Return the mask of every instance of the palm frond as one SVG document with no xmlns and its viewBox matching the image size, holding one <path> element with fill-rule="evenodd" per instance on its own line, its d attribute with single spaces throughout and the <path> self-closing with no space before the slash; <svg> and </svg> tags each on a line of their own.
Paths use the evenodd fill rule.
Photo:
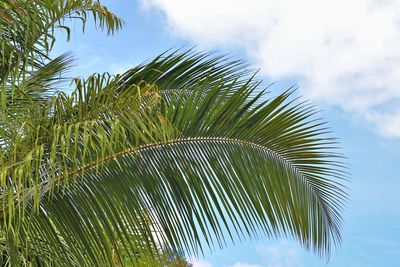
<svg viewBox="0 0 400 267">
<path fill-rule="evenodd" d="M 240 86 L 243 82 L 247 82 L 249 77 L 255 74 L 243 60 L 233 60 L 227 56 L 219 55 L 215 53 L 196 53 L 191 49 L 187 51 L 176 50 L 174 51 L 167 51 L 151 60 L 131 69 L 127 71 L 119 77 L 119 86 L 121 91 L 127 86 L 144 81 L 148 83 L 157 85 L 163 94 L 168 96 L 176 92 L 185 93 L 198 83 L 207 79 L 207 87 L 211 87 L 222 79 L 227 83 L 234 82 L 235 86 Z"/>
<path fill-rule="evenodd" d="M 27 73 L 40 67 L 49 60 L 48 54 L 52 48 L 55 41 L 55 30 L 60 29 L 66 30 L 68 40 L 70 36 L 70 28 L 66 25 L 65 21 L 69 19 L 76 20 L 81 20 L 84 28 L 87 20 L 88 13 L 92 15 L 99 28 L 105 29 L 110 35 L 121 28 L 124 22 L 97 1 L 87 0 L 75 0 L 71 1 L 59 0 L 26 1 L 22 0 L 5 0 L 0 3 L 1 10 L 3 10 L 0 14 L 1 43 L 0 58 L 0 81 L 4 82 L 8 75 L 14 76 L 20 72 Z"/>
<path fill-rule="evenodd" d="M 70 95 L 60 93 L 56 95 L 39 123 L 27 123 L 12 135 L 20 139 L 9 142 L 19 148 L 20 162 L 13 161 L 13 149 L 5 151 L 1 172 L 3 231 L 14 234 L 6 235 L 11 247 L 21 248 L 15 253 L 10 252 L 15 259 L 22 251 L 28 251 L 39 258 L 48 259 L 58 266 L 77 266 L 112 265 L 124 255 L 132 262 L 138 262 L 143 251 L 154 254 L 160 244 L 174 251 L 184 249 L 186 253 L 196 255 L 205 249 L 224 246 L 228 239 L 256 237 L 262 233 L 270 237 L 293 237 L 306 248 L 326 257 L 341 242 L 342 208 L 347 198 L 347 191 L 344 185 L 347 175 L 342 155 L 337 152 L 337 140 L 330 137 L 329 129 L 316 116 L 317 110 L 309 104 L 292 97 L 295 89 L 291 88 L 273 99 L 260 87 L 261 81 L 242 67 L 244 63 L 232 62 L 222 57 L 188 51 L 161 55 L 154 60 L 116 77 L 96 75 L 85 80 L 75 80 L 76 91 Z M 31 139 L 26 133 L 35 133 Z"/>
</svg>

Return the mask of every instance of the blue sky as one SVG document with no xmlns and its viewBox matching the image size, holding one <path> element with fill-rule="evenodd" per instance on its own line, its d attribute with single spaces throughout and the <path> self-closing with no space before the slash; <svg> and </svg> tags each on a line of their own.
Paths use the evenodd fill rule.
<svg viewBox="0 0 400 267">
<path fill-rule="evenodd" d="M 338 1 L 322 4 L 317 1 L 302 1 L 299 6 L 289 1 L 268 4 L 275 1 L 240 0 L 230 1 L 197 1 L 165 0 L 125 1 L 103 1 L 110 9 L 126 20 L 127 24 L 123 30 L 111 38 L 89 26 L 83 36 L 77 23 L 70 43 L 64 43 L 63 35 L 59 37 L 54 54 L 71 50 L 77 59 L 72 76 L 86 76 L 94 72 L 121 72 L 170 48 L 197 46 L 197 50 L 215 50 L 244 58 L 261 69 L 261 75 L 268 82 L 276 82 L 271 94 L 277 94 L 282 90 L 295 83 L 301 86 L 297 93 L 305 96 L 323 110 L 322 115 L 340 139 L 343 152 L 349 159 L 351 171 L 350 200 L 345 212 L 345 221 L 342 247 L 334 253 L 328 263 L 303 249 L 291 240 L 275 240 L 263 239 L 233 244 L 222 250 L 216 250 L 194 261 L 196 267 L 226 267 L 353 266 L 399 266 L 400 262 L 400 181 L 399 177 L 400 149 L 400 31 L 396 18 L 400 16 L 398 1 Z"/>
</svg>

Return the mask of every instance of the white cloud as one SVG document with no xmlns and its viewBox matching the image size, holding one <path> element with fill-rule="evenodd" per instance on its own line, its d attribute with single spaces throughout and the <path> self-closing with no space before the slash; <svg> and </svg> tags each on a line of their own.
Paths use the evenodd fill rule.
<svg viewBox="0 0 400 267">
<path fill-rule="evenodd" d="M 400 138 L 400 0 L 344 0 L 330 1 L 310 0 L 298 1 L 282 0 L 278 1 L 258 0 L 202 0 L 142 0 L 144 7 L 161 10 L 165 15 L 168 27 L 173 33 L 190 39 L 197 44 L 209 47 L 217 47 L 226 46 L 244 49 L 251 58 L 255 59 L 269 77 L 275 80 L 291 77 L 297 77 L 301 86 L 301 93 L 314 100 L 321 101 L 340 107 L 356 117 L 368 122 L 385 137 Z"/>
<path fill-rule="evenodd" d="M 194 260 L 196 259 L 189 261 L 192 263 L 193 267 L 212 267 L 211 263 L 210 263 L 206 261 L 200 260 Z"/>
</svg>

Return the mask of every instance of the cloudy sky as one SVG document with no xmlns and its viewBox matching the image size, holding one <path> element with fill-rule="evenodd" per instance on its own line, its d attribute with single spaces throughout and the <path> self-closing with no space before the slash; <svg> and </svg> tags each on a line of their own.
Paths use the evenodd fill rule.
<svg viewBox="0 0 400 267">
<path fill-rule="evenodd" d="M 290 240 L 262 240 L 239 242 L 222 250 L 215 250 L 194 261 L 196 267 L 268 267 L 311 266 L 398 266 L 400 259 L 400 180 L 398 168 L 400 161 L 400 0 L 303 1 L 273 0 L 139 0 L 102 1 L 127 21 L 126 27 L 114 37 L 107 37 L 98 31 L 88 28 L 84 36 L 77 25 L 75 35 L 68 44 L 61 41 L 56 48 L 56 54 L 70 49 L 77 57 L 74 75 L 85 76 L 94 72 L 121 72 L 170 48 L 195 46 L 199 50 L 214 50 L 244 58 L 261 71 L 260 75 L 268 82 L 275 82 L 271 94 L 277 94 L 294 83 L 299 86 L 298 94 L 303 95 L 324 110 L 322 114 L 338 137 L 351 166 L 352 180 L 349 185 L 351 198 L 346 209 L 343 246 L 335 252 L 327 263 Z"/>
</svg>

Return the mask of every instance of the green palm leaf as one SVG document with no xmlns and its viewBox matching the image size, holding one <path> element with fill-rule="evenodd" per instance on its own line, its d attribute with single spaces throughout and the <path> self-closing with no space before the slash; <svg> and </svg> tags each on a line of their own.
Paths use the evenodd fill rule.
<svg viewBox="0 0 400 267">
<path fill-rule="evenodd" d="M 159 132 L 149 133 L 153 138 L 132 139 L 129 143 L 118 139 L 107 139 L 108 146 L 120 141 L 122 145 L 116 149 L 102 151 L 98 137 L 105 138 L 111 134 L 107 119 L 99 117 L 99 123 L 104 120 L 104 126 L 89 129 L 94 143 L 88 151 L 93 161 L 81 158 L 75 162 L 59 160 L 59 165 L 78 166 L 79 171 L 67 180 L 56 175 L 44 179 L 39 214 L 33 215 L 22 228 L 21 239 L 33 247 L 31 251 L 46 251 L 48 257 L 61 266 L 73 261 L 78 265 L 98 265 L 102 262 L 112 266 L 116 255 L 128 254 L 132 261 L 138 262 L 137 252 L 144 247 L 151 251 L 160 244 L 195 255 L 205 248 L 223 247 L 226 243 L 226 234 L 232 241 L 236 238 L 255 237 L 262 233 L 270 237 L 282 236 L 295 238 L 305 247 L 327 257 L 340 242 L 342 221 L 341 210 L 347 195 L 342 182 L 346 175 L 341 155 L 335 152 L 337 143 L 330 137 L 324 124 L 315 118 L 316 110 L 307 103 L 289 99 L 294 90 L 290 89 L 277 97 L 268 100 L 263 90 L 257 93 L 259 83 L 253 79 L 244 82 L 239 74 L 235 80 L 199 80 L 188 87 L 189 91 L 174 91 L 166 100 L 156 101 L 143 124 L 148 125 L 155 111 L 173 126 L 168 137 Z M 77 122 L 75 117 L 67 114 L 81 114 L 82 119 L 96 117 L 104 111 L 115 119 L 126 121 L 120 130 L 137 137 L 142 130 L 129 127 L 129 121 L 136 125 L 134 118 L 122 112 L 125 107 L 134 107 L 134 100 L 128 105 L 115 105 L 130 95 L 135 95 L 134 85 L 121 87 L 119 77 L 87 83 L 87 88 L 80 87 L 75 95 L 83 95 L 79 101 L 64 100 L 72 106 L 62 105 L 65 111 L 58 123 Z M 53 183 L 63 185 L 46 197 Z M 48 239 L 47 243 L 32 241 L 33 236 L 41 240 Z M 85 151 L 84 145 L 78 146 L 77 151 Z M 211 75 L 209 70 L 205 70 L 204 76 Z M 132 111 L 138 113 L 141 105 Z M 87 164 L 79 167 L 79 161 Z"/>
<path fill-rule="evenodd" d="M 198 255 L 209 249 L 224 246 L 230 241 L 261 236 L 294 238 L 303 246 L 326 258 L 341 243 L 342 210 L 347 198 L 345 183 L 347 174 L 343 156 L 337 151 L 338 144 L 323 121 L 317 118 L 318 111 L 307 102 L 292 97 L 296 89 L 291 88 L 276 97 L 270 97 L 262 83 L 244 62 L 211 53 L 197 53 L 192 50 L 167 52 L 120 75 L 94 75 L 86 79 L 74 79 L 75 90 L 69 95 L 59 90 L 73 59 L 66 54 L 52 60 L 48 57 L 57 27 L 70 31 L 64 24 L 65 19 L 81 19 L 85 25 L 87 14 L 91 12 L 100 27 L 113 34 L 124 23 L 96 1 L 6 1 L 0 4 L 7 12 L 0 12 L 2 39 L 0 82 L 1 86 L 0 150 L 0 248 L 2 265 L 67 266 L 110 266 L 150 264 L 161 265 L 163 251 L 183 251 L 188 255 Z"/>
<path fill-rule="evenodd" d="M 70 29 L 66 24 L 66 20 L 80 20 L 84 30 L 88 15 L 92 15 L 97 25 L 101 29 L 105 29 L 107 33 L 112 34 L 121 28 L 124 22 L 97 1 L 87 0 L 54 0 L 28 1 L 2 0 L 0 3 L 1 12 L 0 13 L 1 44 L 0 55 L 0 81 L 9 79 L 8 75 L 15 76 L 22 72 L 22 75 L 29 73 L 38 68 L 42 67 L 45 62 L 49 60 L 49 53 L 53 46 L 55 41 L 55 33 L 57 29 L 63 29 L 67 34 L 68 41 L 70 37 Z"/>
</svg>

